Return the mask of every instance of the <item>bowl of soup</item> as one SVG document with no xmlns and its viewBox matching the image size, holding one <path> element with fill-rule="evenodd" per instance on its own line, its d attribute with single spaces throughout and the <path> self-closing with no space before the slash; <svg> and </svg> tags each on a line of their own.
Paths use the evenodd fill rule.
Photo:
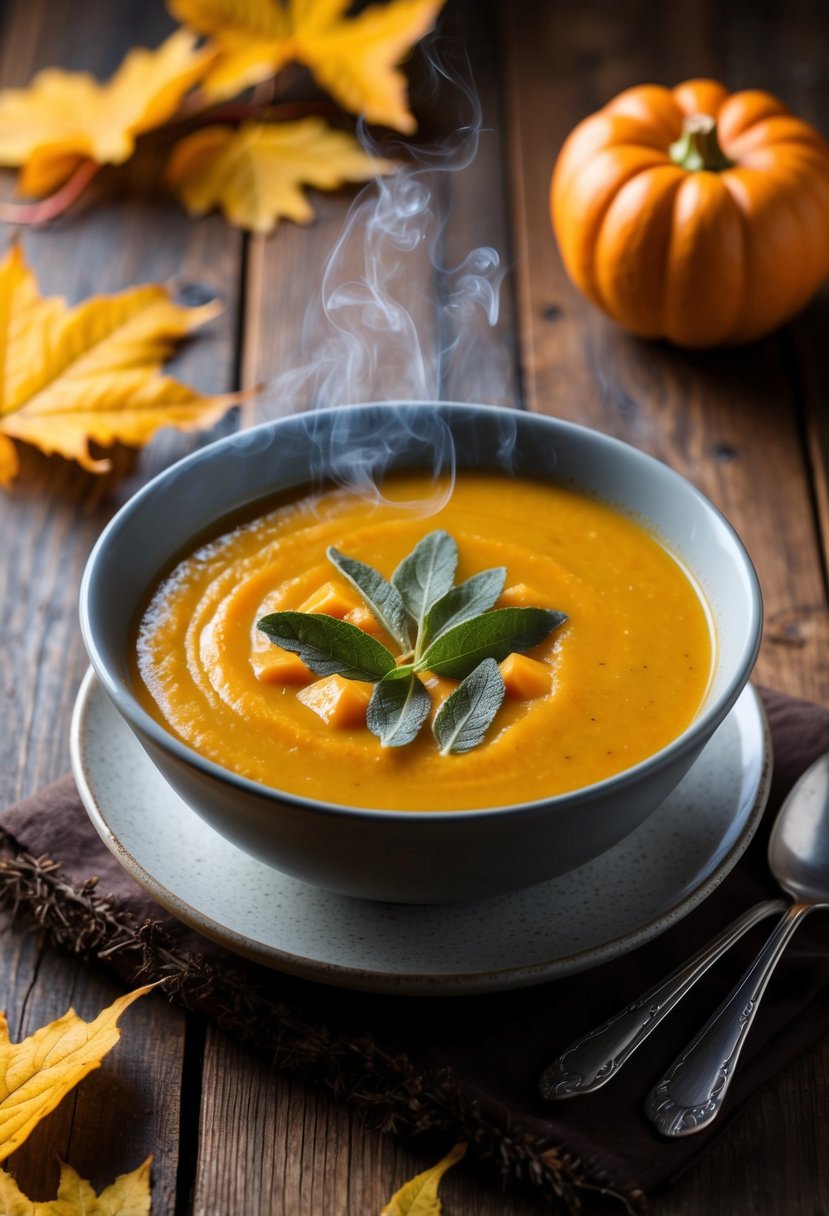
<svg viewBox="0 0 829 1216">
<path fill-rule="evenodd" d="M 348 895 L 388 901 L 439 903 L 471 900 L 539 883 L 591 860 L 640 826 L 681 780 L 736 701 L 753 668 L 761 636 L 762 599 L 751 561 L 730 524 L 692 485 L 655 459 L 599 432 L 547 417 L 487 406 L 385 403 L 292 415 L 217 441 L 160 474 L 122 508 L 102 534 L 87 564 L 81 592 L 82 635 L 98 680 L 168 783 L 213 829 L 260 860 L 305 881 Z M 262 626 L 270 620 L 301 628 L 322 618 L 322 637 L 354 639 L 399 691 L 404 677 L 423 705 L 422 720 L 411 739 L 376 729 L 377 673 L 337 668 Z M 466 668 L 428 648 L 428 629 L 442 613 L 445 640 L 460 600 L 478 607 Z M 400 587 L 410 619 L 401 632 L 378 601 Z M 452 553 L 452 568 L 439 574 L 426 560 L 436 539 Z M 513 622 L 537 619 L 549 626 L 530 633 L 493 637 Z M 474 667 L 491 681 L 485 688 L 463 677 Z M 367 597 L 365 577 L 385 589 Z"/>
</svg>

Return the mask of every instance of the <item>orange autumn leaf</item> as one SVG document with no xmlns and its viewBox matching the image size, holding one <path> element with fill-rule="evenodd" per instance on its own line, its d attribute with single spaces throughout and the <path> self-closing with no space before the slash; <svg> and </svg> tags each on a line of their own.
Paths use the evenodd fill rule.
<svg viewBox="0 0 829 1216">
<path fill-rule="evenodd" d="M 106 446 L 118 441 L 140 447 L 165 426 L 189 430 L 211 426 L 239 397 L 235 395 L 208 397 L 160 373 L 160 364 L 170 356 L 177 341 L 221 311 L 217 301 L 191 309 L 176 305 L 163 285 L 140 286 L 115 295 L 89 298 L 71 310 L 60 298 L 40 298 L 35 278 L 16 245 L 0 265 L 0 486 L 7 487 L 18 473 L 18 456 L 13 440 L 28 442 L 48 454 L 57 453 L 98 474 L 109 469 L 110 461 L 92 456 L 90 442 Z"/>
<path fill-rule="evenodd" d="M 60 1162 L 60 1178 L 56 1200 L 33 1202 L 22 1193 L 12 1177 L 0 1168 L 0 1212 L 5 1216 L 149 1216 L 151 1207 L 150 1177 L 152 1157 L 148 1157 L 141 1166 L 128 1174 L 118 1176 L 114 1182 L 97 1195 L 91 1185 L 70 1166 Z"/>
<path fill-rule="evenodd" d="M 396 169 L 392 161 L 369 156 L 351 134 L 333 129 L 318 117 L 276 124 L 247 123 L 238 129 L 213 125 L 182 139 L 173 151 L 167 169 L 167 180 L 192 215 L 201 215 L 220 205 L 230 223 L 255 232 L 268 234 L 282 217 L 289 218 L 298 223 L 309 223 L 315 215 L 302 189 L 303 185 L 330 190 L 348 182 L 361 182 Z"/>
<path fill-rule="evenodd" d="M 184 95 L 204 73 L 211 59 L 209 52 L 195 49 L 195 37 L 187 31 L 178 30 L 156 49 L 132 48 L 110 80 L 102 84 L 88 73 L 49 68 L 38 73 L 27 88 L 0 91 L 0 165 L 23 166 L 19 186 L 24 194 L 40 196 L 60 187 L 85 160 L 99 164 L 122 163 L 132 155 L 136 136 L 170 119 Z"/>
<path fill-rule="evenodd" d="M 288 62 L 295 61 L 307 66 L 320 84 L 345 108 L 370 120 L 410 134 L 417 125 L 408 108 L 406 80 L 398 65 L 415 43 L 432 27 L 445 0 L 391 0 L 387 3 L 369 5 L 356 16 L 346 16 L 351 0 L 226 0 L 167 0 L 172 13 L 191 28 L 210 37 L 219 57 L 208 73 L 203 86 L 208 95 L 221 100 L 272 76 Z"/>
<path fill-rule="evenodd" d="M 445 1157 L 434 1166 L 414 1177 L 396 1192 L 382 1210 L 380 1216 L 442 1216 L 443 1208 L 439 1195 L 439 1186 L 444 1174 L 464 1156 L 466 1149 L 465 1142 L 455 1145 Z"/>
<path fill-rule="evenodd" d="M 11 1043 L 5 1014 L 0 1014 L 0 1160 L 4 1160 L 25 1141 L 37 1125 L 83 1077 L 99 1066 L 103 1057 L 119 1041 L 118 1019 L 125 1009 L 155 985 L 147 985 L 118 998 L 91 1022 L 86 1022 L 72 1010 L 40 1029 L 18 1044 Z"/>
</svg>

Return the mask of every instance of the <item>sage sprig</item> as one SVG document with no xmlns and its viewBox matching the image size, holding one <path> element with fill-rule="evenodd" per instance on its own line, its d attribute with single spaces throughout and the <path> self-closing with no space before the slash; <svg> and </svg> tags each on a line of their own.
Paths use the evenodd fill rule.
<svg viewBox="0 0 829 1216">
<path fill-rule="evenodd" d="M 462 679 L 471 673 L 478 664 L 489 658 L 501 661 L 511 652 L 528 650 L 543 641 L 545 637 L 567 619 L 564 613 L 533 607 L 512 607 L 486 612 L 453 627 L 436 639 L 425 651 L 415 670 L 430 670 L 439 675 Z"/>
<path fill-rule="evenodd" d="M 478 746 L 500 707 L 506 690 L 504 681 L 495 659 L 488 658 L 481 662 L 444 701 L 435 717 L 432 729 L 442 755 L 464 752 Z"/>
<path fill-rule="evenodd" d="M 345 556 L 333 547 L 329 547 L 327 554 L 329 560 L 361 596 L 379 623 L 403 650 L 410 650 L 413 644 L 410 630 L 409 615 L 397 589 L 385 580 L 381 574 L 372 567 L 355 559 Z"/>
<path fill-rule="evenodd" d="M 453 587 L 430 607 L 424 622 L 424 643 L 428 644 L 456 625 L 460 624 L 492 608 L 501 594 L 506 578 L 506 568 L 498 567 L 478 573 L 459 586 Z"/>
<path fill-rule="evenodd" d="M 399 565 L 392 575 L 392 584 L 399 593 L 416 631 L 415 658 L 418 659 L 425 634 L 425 620 L 432 606 L 452 589 L 458 558 L 457 544 L 449 534 L 440 529 L 425 536 Z"/>
<path fill-rule="evenodd" d="M 426 687 L 413 672 L 402 678 L 384 678 L 376 683 L 367 709 L 366 722 L 368 727 L 380 740 L 382 746 L 389 747 L 403 746 L 413 741 L 429 714 L 431 707 L 431 697 Z"/>
<path fill-rule="evenodd" d="M 426 671 L 462 681 L 434 717 L 433 732 L 442 754 L 466 752 L 481 743 L 504 697 L 504 682 L 497 664 L 512 652 L 531 650 L 568 619 L 564 612 L 533 607 L 493 608 L 503 588 L 507 572 L 501 567 L 481 572 L 454 587 L 458 555 L 456 542 L 443 530 L 426 535 L 393 573 L 389 582 L 374 568 L 330 547 L 327 557 L 359 594 L 402 653 L 397 657 L 383 644 L 350 623 L 326 615 L 288 611 L 272 613 L 258 620 L 257 627 L 279 646 L 295 653 L 318 676 L 338 675 L 375 684 L 365 723 L 385 747 L 405 746 L 418 736 L 431 708 L 431 696 L 419 676 Z"/>
<path fill-rule="evenodd" d="M 257 627 L 282 648 L 298 654 L 303 663 L 320 676 L 338 674 L 348 679 L 371 682 L 379 680 L 396 666 L 394 655 L 375 638 L 349 623 L 327 615 L 294 611 L 282 611 L 267 615 L 257 622 Z"/>
</svg>

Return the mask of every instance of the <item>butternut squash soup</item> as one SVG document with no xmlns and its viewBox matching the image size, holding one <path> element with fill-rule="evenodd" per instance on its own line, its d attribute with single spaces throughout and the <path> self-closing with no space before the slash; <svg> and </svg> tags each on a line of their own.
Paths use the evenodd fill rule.
<svg viewBox="0 0 829 1216">
<path fill-rule="evenodd" d="M 309 495 L 232 528 L 181 561 L 155 591 L 138 627 L 135 681 L 142 704 L 155 718 L 200 754 L 246 777 L 293 794 L 350 806 L 407 810 L 441 810 L 492 807 L 544 798 L 603 780 L 657 752 L 687 728 L 701 705 L 711 678 L 714 650 L 709 615 L 701 593 L 683 566 L 647 530 L 604 504 L 563 487 L 463 470 L 451 491 L 418 474 L 396 475 L 386 483 L 382 502 L 366 502 L 343 488 Z M 306 654 L 275 644 L 258 623 L 312 613 L 348 623 L 383 645 L 398 665 L 414 660 L 367 606 L 349 571 L 373 568 L 385 582 L 425 536 L 449 534 L 457 549 L 455 586 L 484 571 L 499 571 L 490 611 L 511 607 L 548 609 L 542 641 L 502 655 L 486 663 L 498 686 L 483 735 L 470 750 L 438 745 L 430 723 L 459 681 L 421 669 L 413 678 L 428 688 L 423 727 L 406 746 L 385 746 L 365 722 L 373 690 L 371 682 L 310 670 Z M 417 501 L 445 502 L 429 515 L 412 507 Z"/>
</svg>

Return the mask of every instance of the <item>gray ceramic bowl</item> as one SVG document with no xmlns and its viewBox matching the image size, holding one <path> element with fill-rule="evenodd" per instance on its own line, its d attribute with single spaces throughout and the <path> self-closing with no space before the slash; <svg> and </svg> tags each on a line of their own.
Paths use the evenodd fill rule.
<svg viewBox="0 0 829 1216">
<path fill-rule="evenodd" d="M 127 503 L 103 532 L 89 560 L 81 589 L 81 625 L 91 663 L 109 697 L 170 785 L 218 832 L 261 860 L 299 878 L 345 894 L 390 901 L 435 903 L 463 901 L 528 886 L 569 870 L 602 853 L 642 823 L 678 783 L 735 702 L 754 665 L 761 633 L 762 605 L 757 578 L 743 546 L 726 520 L 696 489 L 661 463 L 601 433 L 545 417 L 490 406 L 394 404 L 349 407 L 288 417 L 217 441 L 162 473 Z M 128 659 L 136 618 L 159 575 L 224 518 L 284 490 L 305 487 L 314 475 L 352 476 L 355 469 L 424 467 L 449 457 L 453 449 L 459 467 L 494 468 L 573 485 L 646 523 L 694 573 L 709 601 L 717 637 L 717 668 L 707 700 L 691 726 L 671 744 L 640 764 L 598 784 L 548 799 L 501 808 L 429 814 L 352 808 L 304 799 L 247 780 L 198 755 L 159 726 L 140 706 L 131 687 Z"/>
</svg>

